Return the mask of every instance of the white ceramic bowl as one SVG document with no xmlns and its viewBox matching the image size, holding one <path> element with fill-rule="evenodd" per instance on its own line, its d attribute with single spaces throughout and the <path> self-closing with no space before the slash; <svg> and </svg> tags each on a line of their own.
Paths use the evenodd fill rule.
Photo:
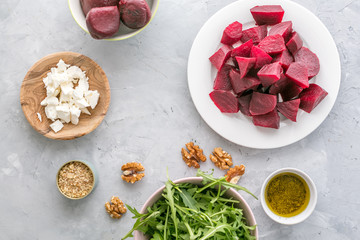
<svg viewBox="0 0 360 240">
<path fill-rule="evenodd" d="M 247 220 L 247 225 L 251 226 L 256 225 L 256 221 L 253 213 L 251 209 L 242 196 L 235 190 L 230 188 L 226 193 L 227 196 L 239 201 L 239 203 L 236 207 L 243 209 L 243 212 L 244 216 Z M 154 192 L 148 199 L 143 206 L 140 212 L 141 213 L 145 213 L 147 208 L 152 205 L 161 198 L 162 193 L 165 187 L 165 185 Z M 199 185 L 203 185 L 202 182 L 202 177 L 186 177 L 188 178 L 183 178 L 173 181 L 175 183 L 185 183 L 183 182 Z M 148 238 L 138 231 L 134 231 L 134 239 L 137 240 L 148 240 Z M 257 227 L 253 232 L 252 234 L 256 236 L 256 239 L 258 239 L 258 229 Z"/>
<path fill-rule="evenodd" d="M 303 221 L 309 217 L 315 208 L 317 201 L 317 192 L 316 187 L 314 183 L 308 175 L 302 171 L 298 169 L 292 168 L 282 168 L 272 173 L 267 177 L 262 186 L 261 193 L 261 203 L 263 208 L 265 212 L 270 218 L 279 223 L 287 225 L 291 225 L 299 223 Z M 284 217 L 277 215 L 271 211 L 267 204 L 265 200 L 265 194 L 266 187 L 270 181 L 276 176 L 283 173 L 291 173 L 296 175 L 301 178 L 305 181 L 309 188 L 310 194 L 310 199 L 308 204 L 306 208 L 302 212 L 297 215 L 290 217 Z"/>
<path fill-rule="evenodd" d="M 146 0 L 150 8 L 151 12 L 151 18 L 149 22 L 143 28 L 139 29 L 132 29 L 128 28 L 122 23 L 121 22 L 119 30 L 113 37 L 105 39 L 106 40 L 114 41 L 123 40 L 131 37 L 134 36 L 140 32 L 148 26 L 154 17 L 157 11 L 159 3 L 160 0 Z M 72 15 L 77 24 L 87 33 L 89 34 L 89 32 L 86 25 L 86 19 L 81 7 L 80 0 L 68 0 L 68 4 Z"/>
</svg>

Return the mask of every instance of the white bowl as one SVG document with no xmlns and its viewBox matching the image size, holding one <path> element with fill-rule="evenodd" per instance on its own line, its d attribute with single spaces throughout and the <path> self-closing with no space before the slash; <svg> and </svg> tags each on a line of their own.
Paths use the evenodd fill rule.
<svg viewBox="0 0 360 240">
<path fill-rule="evenodd" d="M 315 208 L 317 201 L 317 192 L 316 187 L 314 183 L 308 175 L 302 171 L 298 169 L 292 168 L 282 168 L 272 173 L 267 177 L 262 186 L 261 193 L 261 203 L 263 208 L 265 212 L 270 218 L 279 223 L 287 225 L 291 225 L 299 223 L 303 221 L 309 217 Z M 271 211 L 267 204 L 265 200 L 265 189 L 271 179 L 282 173 L 291 173 L 296 175 L 301 178 L 305 181 L 309 188 L 310 194 L 310 199 L 308 204 L 306 208 L 302 212 L 297 215 L 290 217 L 284 217 L 277 215 Z"/>
<path fill-rule="evenodd" d="M 227 196 L 239 201 L 239 204 L 234 206 L 243 209 L 243 212 L 244 216 L 247 220 L 247 225 L 251 226 L 256 225 L 256 222 L 255 217 L 251 209 L 243 197 L 235 190 L 231 188 L 227 190 L 226 194 Z M 161 198 L 163 190 L 164 190 L 165 186 L 163 186 L 154 192 L 148 199 L 143 206 L 140 212 L 141 213 L 146 213 L 147 211 L 146 209 L 150 206 L 151 206 L 157 201 Z M 173 181 L 175 183 L 184 183 L 184 182 L 198 185 L 202 185 L 202 177 L 186 177 L 188 178 L 183 178 Z M 135 231 L 134 234 L 134 239 L 137 240 L 147 240 L 148 238 L 141 233 L 143 232 Z M 258 240 L 258 228 L 256 227 L 255 231 L 251 232 Z"/>
<path fill-rule="evenodd" d="M 129 38 L 136 35 L 148 26 L 154 17 L 157 11 L 159 3 L 160 0 L 146 0 L 150 8 L 151 12 L 151 18 L 150 20 L 143 28 L 139 29 L 132 29 L 128 28 L 122 23 L 121 22 L 119 30 L 113 37 L 105 39 L 103 40 L 107 40 L 114 41 L 123 40 Z M 72 15 L 77 24 L 87 33 L 90 34 L 87 28 L 86 23 L 86 17 L 83 12 L 81 7 L 80 0 L 68 0 L 68 4 Z"/>
</svg>

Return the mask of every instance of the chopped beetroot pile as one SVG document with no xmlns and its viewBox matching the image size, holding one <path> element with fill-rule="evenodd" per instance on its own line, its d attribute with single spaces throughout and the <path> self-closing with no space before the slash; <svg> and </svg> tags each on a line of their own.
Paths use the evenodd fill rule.
<svg viewBox="0 0 360 240">
<path fill-rule="evenodd" d="M 279 129 L 280 125 L 280 118 L 279 113 L 291 121 L 296 122 L 299 109 L 309 113 L 329 94 L 316 83 L 308 83 L 319 73 L 320 65 L 317 55 L 303 45 L 303 41 L 299 33 L 293 30 L 293 23 L 289 21 L 282 21 L 285 12 L 280 5 L 266 5 L 252 7 L 250 11 L 257 25 L 244 30 L 242 23 L 236 21 L 228 25 L 223 31 L 221 40 L 222 46 L 208 59 L 218 72 L 214 81 L 213 90 L 210 94 L 211 99 L 222 113 L 236 113 L 240 111 L 244 115 L 252 118 L 254 125 L 262 127 Z"/>
</svg>

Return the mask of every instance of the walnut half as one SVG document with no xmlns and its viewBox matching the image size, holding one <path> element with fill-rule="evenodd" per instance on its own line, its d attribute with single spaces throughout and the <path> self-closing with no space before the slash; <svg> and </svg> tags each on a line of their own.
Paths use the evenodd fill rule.
<svg viewBox="0 0 360 240">
<path fill-rule="evenodd" d="M 127 210 L 122 201 L 117 197 L 113 196 L 111 199 L 111 204 L 110 202 L 106 202 L 105 204 L 105 208 L 106 210 L 112 218 L 119 219 L 122 217 L 122 214 L 126 213 Z"/>
<path fill-rule="evenodd" d="M 200 161 L 204 162 L 206 161 L 206 157 L 203 153 L 203 151 L 198 145 L 194 145 L 194 143 L 192 142 L 190 142 L 186 144 L 185 145 L 187 149 L 187 150 L 183 148 L 181 150 L 182 157 L 184 161 L 187 165 L 189 167 L 199 168 L 200 167 L 199 163 Z"/>
<path fill-rule="evenodd" d="M 210 160 L 219 168 L 223 170 L 229 169 L 233 164 L 231 155 L 225 151 L 220 147 L 214 148 L 213 155 L 210 154 Z"/>
<path fill-rule="evenodd" d="M 234 167 L 229 169 L 225 175 L 226 182 L 227 181 L 231 183 L 236 184 L 237 184 L 240 178 L 245 172 L 245 166 L 243 165 L 239 165 L 241 166 L 234 166 Z"/>
<path fill-rule="evenodd" d="M 123 171 L 123 175 L 121 176 L 124 181 L 134 183 L 137 181 L 141 180 L 145 175 L 145 173 L 138 173 L 144 171 L 145 169 L 141 164 L 141 163 L 134 162 L 130 162 L 123 165 L 121 169 Z"/>
</svg>

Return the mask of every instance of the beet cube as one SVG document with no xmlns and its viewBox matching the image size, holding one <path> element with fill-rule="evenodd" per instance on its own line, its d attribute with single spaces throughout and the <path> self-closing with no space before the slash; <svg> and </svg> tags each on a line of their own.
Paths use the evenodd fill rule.
<svg viewBox="0 0 360 240">
<path fill-rule="evenodd" d="M 329 94 L 326 91 L 316 84 L 310 84 L 308 88 L 301 92 L 300 97 L 301 102 L 300 104 L 300 108 L 309 113 Z"/>
<path fill-rule="evenodd" d="M 292 54 L 294 54 L 303 46 L 303 42 L 301 38 L 297 32 L 293 32 L 290 39 L 287 43 L 286 46 Z"/>
<path fill-rule="evenodd" d="M 240 78 L 240 73 L 234 70 L 233 69 L 230 73 L 230 79 L 233 89 L 236 94 L 240 94 L 247 90 L 257 88 L 261 83 L 259 79 L 254 77 L 248 77 Z"/>
<path fill-rule="evenodd" d="M 253 40 L 253 44 L 257 44 L 263 39 L 267 36 L 267 26 L 263 25 L 263 26 L 254 27 L 243 31 L 242 34 L 243 32 L 241 39 L 242 42 L 246 42 L 251 39 Z"/>
<path fill-rule="evenodd" d="M 279 62 L 284 69 L 286 70 L 292 62 L 294 62 L 293 56 L 291 54 L 286 48 L 283 52 L 277 55 L 273 58 L 273 62 Z"/>
<path fill-rule="evenodd" d="M 279 62 L 275 62 L 275 63 L 268 64 L 263 66 L 259 71 L 257 74 L 263 86 L 263 87 L 267 87 L 271 85 L 280 79 L 281 74 L 283 70 L 282 69 L 281 65 Z"/>
<path fill-rule="evenodd" d="M 270 55 L 274 54 L 278 54 L 282 52 L 286 49 L 285 43 L 283 38 L 281 35 L 277 34 L 278 35 L 273 35 L 265 37 L 258 45 L 259 49 L 260 48 Z"/>
<path fill-rule="evenodd" d="M 209 95 L 211 99 L 221 112 L 226 113 L 237 113 L 239 110 L 239 104 L 237 99 L 232 92 L 229 91 L 217 90 L 212 91 Z"/>
<path fill-rule="evenodd" d="M 254 68 L 260 68 L 266 64 L 267 64 L 271 63 L 272 59 L 272 57 L 265 52 L 265 51 L 260 48 L 256 46 L 253 46 L 251 50 L 251 52 L 250 56 L 256 58 L 256 62 Z"/>
<path fill-rule="evenodd" d="M 283 89 L 280 93 L 281 97 L 282 97 L 283 101 L 288 101 L 292 99 L 297 98 L 299 95 L 303 90 L 304 89 L 293 82 L 293 81 L 286 78 L 288 81 L 288 83 Z"/>
<path fill-rule="evenodd" d="M 238 47 L 234 48 L 231 53 L 231 57 L 239 56 L 242 57 L 249 57 L 250 55 L 251 49 L 253 45 L 253 42 L 251 38 L 250 40 L 249 40 Z"/>
<path fill-rule="evenodd" d="M 253 92 L 252 97 L 250 104 L 249 110 L 252 115 L 262 115 L 268 113 L 273 110 L 276 106 L 277 101 L 277 97 L 274 95 L 266 94 L 257 92 Z"/>
<path fill-rule="evenodd" d="M 280 126 L 280 118 L 276 109 L 275 109 L 270 112 L 266 114 L 262 115 L 253 116 L 253 121 L 254 125 L 263 127 L 272 128 L 278 129 Z"/>
<path fill-rule="evenodd" d="M 250 9 L 250 11 L 254 19 L 258 25 L 261 25 L 266 24 L 271 25 L 276 24 L 281 22 L 284 14 L 284 12 L 283 8 L 279 5 L 264 5 L 262 6 L 257 6 Z"/>
<path fill-rule="evenodd" d="M 275 95 L 283 91 L 287 85 L 288 85 L 290 80 L 289 81 L 283 73 L 280 75 L 280 79 L 270 86 L 269 90 L 269 94 L 271 94 Z"/>
<path fill-rule="evenodd" d="M 237 57 L 236 57 L 235 56 L 236 61 L 237 61 L 240 73 L 240 78 L 243 78 L 248 72 L 255 64 L 256 60 L 256 58 Z"/>
<path fill-rule="evenodd" d="M 231 45 L 239 41 L 242 35 L 242 24 L 236 21 L 226 27 L 224 31 L 222 36 L 221 43 L 228 45 Z"/>
<path fill-rule="evenodd" d="M 308 69 L 308 75 L 309 79 L 317 75 L 320 69 L 320 65 L 319 60 L 316 54 L 311 51 L 307 48 L 305 47 L 303 47 L 299 49 L 294 56 L 295 62 L 300 62 L 304 64 Z"/>
<path fill-rule="evenodd" d="M 218 72 L 216 77 L 214 81 L 213 89 L 216 90 L 231 90 L 232 88 L 229 74 L 232 68 L 232 66 L 227 64 L 225 64 Z"/>
<path fill-rule="evenodd" d="M 287 77 L 293 81 L 299 86 L 303 88 L 305 88 L 309 87 L 308 75 L 308 71 L 307 67 L 303 64 L 299 62 L 294 62 L 290 64 L 285 74 Z"/>
<path fill-rule="evenodd" d="M 277 24 L 271 27 L 271 28 L 268 35 L 276 35 L 278 34 L 281 35 L 284 39 L 286 43 L 289 39 L 291 35 L 292 31 L 292 22 L 290 21 L 286 21 Z"/>
<path fill-rule="evenodd" d="M 239 108 L 242 113 L 247 116 L 252 116 L 249 110 L 250 103 L 252 95 L 253 94 L 249 94 L 242 96 L 238 98 L 239 104 Z"/>
<path fill-rule="evenodd" d="M 121 20 L 124 24 L 126 26 L 129 28 L 134 29 L 139 29 L 143 27 L 150 21 L 151 17 L 151 11 L 149 6 L 146 0 L 120 0 L 119 3 L 119 8 L 121 16 Z"/>
<path fill-rule="evenodd" d="M 277 105 L 277 110 L 281 113 L 287 118 L 294 122 L 296 122 L 297 113 L 299 108 L 300 102 L 300 98 L 289 101 L 283 102 L 278 102 Z"/>
<path fill-rule="evenodd" d="M 230 57 L 232 49 L 230 46 L 225 45 L 223 46 L 209 58 L 210 62 L 215 66 L 217 70 L 220 70 L 222 67 Z"/>
<path fill-rule="evenodd" d="M 119 31 L 120 23 L 120 13 L 117 6 L 108 6 L 104 7 L 97 7 L 90 10 L 86 16 L 86 24 L 91 36 L 96 39 L 101 39 L 108 38 L 112 36 Z"/>
</svg>

